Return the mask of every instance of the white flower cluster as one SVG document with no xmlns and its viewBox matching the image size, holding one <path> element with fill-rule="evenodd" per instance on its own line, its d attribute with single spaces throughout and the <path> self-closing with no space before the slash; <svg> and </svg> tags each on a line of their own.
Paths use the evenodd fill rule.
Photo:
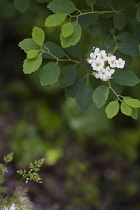
<svg viewBox="0 0 140 210">
<path fill-rule="evenodd" d="M 106 81 L 110 79 L 112 75 L 115 71 L 114 68 L 124 68 L 125 62 L 125 61 L 120 58 L 117 61 L 116 56 L 115 56 L 111 54 L 107 54 L 105 50 L 101 50 L 98 48 L 93 47 L 94 52 L 90 53 L 90 58 L 87 59 L 87 62 L 90 64 L 94 71 L 93 74 L 95 77 L 100 79 L 104 81 Z"/>
</svg>

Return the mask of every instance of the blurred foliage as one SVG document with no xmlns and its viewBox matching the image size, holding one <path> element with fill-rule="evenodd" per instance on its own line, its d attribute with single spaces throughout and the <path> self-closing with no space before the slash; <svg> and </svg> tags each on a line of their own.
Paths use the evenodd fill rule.
<svg viewBox="0 0 140 210">
<path fill-rule="evenodd" d="M 46 165 L 47 169 L 54 169 L 62 163 L 65 176 L 65 182 L 69 195 L 63 205 L 65 210 L 127 210 L 140 210 L 139 196 L 140 192 L 140 170 L 139 166 L 140 158 L 140 118 L 136 121 L 120 114 L 113 120 L 108 120 L 104 114 L 102 109 L 100 110 L 94 107 L 90 107 L 87 111 L 81 112 L 74 99 L 65 100 L 65 94 L 58 83 L 51 87 L 41 87 L 39 83 L 37 74 L 29 76 L 23 75 L 22 70 L 22 61 L 24 56 L 18 47 L 17 43 L 31 34 L 31 29 L 35 24 L 43 28 L 45 18 L 51 13 L 44 2 L 50 2 L 46 0 L 32 0 L 27 10 L 22 14 L 14 8 L 12 0 L 0 0 L 0 65 L 1 70 L 0 81 L 1 86 L 0 91 L 0 96 L 1 100 L 0 107 L 0 158 L 9 151 L 14 151 L 15 155 L 15 164 L 26 165 L 31 161 L 40 156 L 46 156 Z M 59 42 L 58 32 L 60 31 L 59 27 L 55 28 L 45 29 L 49 41 L 55 40 Z M 140 76 L 139 67 L 139 57 L 131 56 L 131 60 L 128 61 L 130 70 L 133 66 L 134 71 Z M 123 95 L 131 95 L 139 99 L 139 86 L 132 88 L 125 87 L 123 91 Z M 90 46 L 92 38 L 90 32 L 88 32 L 89 36 L 81 38 L 87 42 L 83 47 L 84 51 L 80 53 L 84 54 Z M 85 1 L 75 0 L 75 4 L 82 8 L 84 7 Z M 96 31 L 101 32 L 95 23 Z M 93 34 L 98 37 L 104 34 Z M 121 91 L 119 84 L 116 88 Z M 80 48 L 78 55 L 73 55 L 73 57 L 79 56 Z M 69 49 L 69 54 L 71 53 L 71 49 Z M 131 21 L 131 17 L 128 17 Z M 91 32 L 93 31 L 91 26 Z"/>
</svg>

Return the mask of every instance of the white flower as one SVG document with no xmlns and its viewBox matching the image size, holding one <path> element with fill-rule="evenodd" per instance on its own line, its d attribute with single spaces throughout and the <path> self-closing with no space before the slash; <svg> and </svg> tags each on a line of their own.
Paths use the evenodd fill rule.
<svg viewBox="0 0 140 210">
<path fill-rule="evenodd" d="M 100 77 L 99 73 L 95 72 L 91 73 L 95 76 L 94 77 L 98 79 L 99 77 L 100 79 Z"/>
<path fill-rule="evenodd" d="M 90 64 L 94 63 L 93 62 L 93 60 L 91 59 L 87 59 L 87 62 Z"/>
<path fill-rule="evenodd" d="M 117 60 L 116 61 L 116 67 L 119 68 L 124 68 L 125 62 L 125 61 L 120 58 Z"/>
<path fill-rule="evenodd" d="M 105 60 L 98 59 L 94 60 L 94 61 L 91 66 L 92 66 L 93 70 L 98 71 L 102 70 L 104 66 L 104 61 Z"/>
<path fill-rule="evenodd" d="M 106 54 L 100 54 L 102 55 L 98 55 L 97 58 L 98 59 L 100 59 L 106 61 L 108 60 L 108 58 Z"/>
<path fill-rule="evenodd" d="M 106 70 L 105 69 L 101 69 L 103 70 L 99 71 L 99 78 L 104 81 L 106 81 L 106 80 L 108 77 L 107 73 L 106 75 Z"/>
<path fill-rule="evenodd" d="M 98 48 L 96 48 L 94 52 L 94 55 L 98 56 L 101 55 L 101 50 Z"/>
<path fill-rule="evenodd" d="M 107 68 L 106 66 L 106 72 L 107 76 L 111 77 L 112 73 L 113 75 L 115 71 L 116 70 L 112 69 L 108 66 Z"/>
<path fill-rule="evenodd" d="M 116 60 L 116 56 L 113 55 L 109 53 L 107 59 L 108 57 L 108 62 L 114 60 Z"/>
<path fill-rule="evenodd" d="M 108 60 L 108 64 L 109 63 L 111 68 L 115 68 L 116 66 L 116 59 L 112 60 Z"/>
</svg>

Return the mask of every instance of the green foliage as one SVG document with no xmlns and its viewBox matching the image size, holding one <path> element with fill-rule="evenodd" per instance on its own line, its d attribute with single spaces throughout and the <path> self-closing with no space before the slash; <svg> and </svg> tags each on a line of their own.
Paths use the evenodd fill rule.
<svg viewBox="0 0 140 210">
<path fill-rule="evenodd" d="M 51 62 L 47 64 L 42 68 L 42 69 L 40 73 L 40 79 L 41 85 L 55 84 L 53 83 L 57 82 L 58 78 L 60 74 L 60 69 L 57 63 L 55 62 Z"/>
<path fill-rule="evenodd" d="M 19 12 L 23 13 L 29 8 L 30 4 L 30 0 L 23 0 L 25 1 L 19 0 L 14 0 L 14 6 Z"/>
<path fill-rule="evenodd" d="M 6 156 L 4 157 L 4 161 L 7 163 L 12 161 L 13 159 L 13 153 L 14 152 L 10 153 Z"/>
<path fill-rule="evenodd" d="M 98 89 L 97 87 L 93 93 L 93 100 L 98 108 L 100 108 L 105 104 L 108 97 L 109 92 L 109 88 L 103 85 L 99 86 Z"/>
<path fill-rule="evenodd" d="M 73 85 L 76 79 L 77 71 L 77 67 L 73 65 L 69 65 L 65 67 L 61 70 L 60 75 L 60 83 L 62 87 L 67 87 Z"/>
<path fill-rule="evenodd" d="M 139 41 L 137 40 L 131 39 L 127 39 L 123 41 L 119 44 L 118 49 L 120 49 L 118 50 L 124 54 L 129 55 L 139 55 L 139 50 L 138 45 L 139 47 Z"/>
<path fill-rule="evenodd" d="M 40 168 L 43 164 L 45 160 L 45 158 L 40 158 L 42 159 L 36 160 L 35 159 L 34 163 L 30 162 L 30 170 L 28 172 L 24 169 L 25 170 L 19 170 L 16 172 L 22 176 L 22 180 L 25 179 L 26 179 L 26 183 L 28 183 L 29 179 L 30 181 L 34 181 L 38 183 L 42 183 L 42 180 L 38 173 L 37 173 L 40 169 Z"/>
<path fill-rule="evenodd" d="M 64 50 L 63 51 L 62 47 L 52 42 L 48 41 L 44 43 L 44 48 L 50 49 L 49 50 L 51 54 L 45 53 L 43 54 L 43 58 L 52 59 L 54 59 L 54 56 L 58 58 L 62 58 L 66 56 L 66 54 Z"/>
<path fill-rule="evenodd" d="M 126 102 L 122 102 L 121 107 L 121 112 L 126 115 L 130 116 L 132 112 L 132 108 L 129 106 L 128 106 Z"/>
<path fill-rule="evenodd" d="M 97 0 L 86 0 L 86 3 L 91 7 L 93 7 L 95 5 L 96 1 Z"/>
<path fill-rule="evenodd" d="M 45 36 L 44 31 L 40 28 L 35 26 L 33 29 L 32 33 L 32 37 L 35 42 L 39 45 L 42 46 L 44 42 L 45 38 Z"/>
<path fill-rule="evenodd" d="M 140 101 L 137 99 L 125 99 L 125 103 L 132 107 L 133 108 L 140 108 Z"/>
<path fill-rule="evenodd" d="M 39 50 L 40 49 L 39 45 L 36 44 L 33 39 L 29 38 L 25 39 L 23 41 L 19 42 L 19 46 L 23 51 L 24 49 L 25 54 L 26 53 L 31 50 Z"/>
<path fill-rule="evenodd" d="M 71 22 L 67 22 L 69 23 L 64 24 L 62 28 L 62 36 L 65 38 L 70 37 L 68 36 L 72 35 L 73 31 L 74 31 L 73 26 Z"/>
<path fill-rule="evenodd" d="M 118 101 L 111 101 L 107 106 L 105 110 L 108 118 L 110 118 L 108 119 L 112 118 L 117 115 L 117 114 L 119 110 L 119 105 Z"/>
<path fill-rule="evenodd" d="M 68 14 L 73 13 L 76 9 L 75 5 L 74 4 L 71 0 L 54 0 L 48 4 L 48 7 L 52 12 L 57 13 L 61 13 Z"/>
<path fill-rule="evenodd" d="M 80 40 L 82 32 L 81 29 L 81 27 L 77 21 L 71 23 L 73 28 L 73 33 L 69 36 L 65 36 L 64 38 L 63 34 L 63 30 L 60 36 L 61 44 L 63 48 L 69 47 L 74 45 Z"/>
<path fill-rule="evenodd" d="M 37 57 L 38 53 L 38 51 L 36 50 L 31 50 L 27 52 L 27 59 L 32 59 Z"/>
<path fill-rule="evenodd" d="M 125 16 L 121 13 L 116 13 L 113 15 L 113 19 L 114 25 L 118 30 L 122 31 L 124 27 L 126 24 Z"/>
<path fill-rule="evenodd" d="M 48 27 L 52 27 L 60 25 L 66 18 L 67 15 L 62 13 L 60 13 L 51 15 L 47 18 L 46 17 L 45 26 Z"/>
<path fill-rule="evenodd" d="M 32 39 L 25 39 L 18 44 L 27 53 L 27 57 L 24 62 L 23 67 L 23 72 L 29 74 L 39 69 L 42 63 L 42 59 L 48 59 L 55 60 L 44 65 L 40 73 L 40 79 L 41 85 L 51 85 L 59 81 L 62 88 L 66 88 L 66 97 L 70 97 L 75 98 L 78 104 L 82 110 L 85 110 L 94 102 L 99 109 L 105 104 L 107 99 L 110 99 L 109 90 L 113 93 L 117 100 L 109 104 L 106 109 L 107 117 L 110 118 L 114 117 L 118 112 L 120 103 L 122 113 L 136 119 L 136 110 L 132 110 L 131 114 L 130 111 L 131 107 L 128 107 L 122 99 L 124 96 L 118 95 L 117 90 L 114 89 L 115 83 L 118 85 L 131 87 L 139 84 L 139 79 L 133 71 L 133 65 L 130 72 L 128 69 L 131 63 L 131 56 L 140 56 L 139 51 L 140 39 L 139 41 L 140 31 L 137 30 L 139 22 L 139 5 L 132 2 L 130 4 L 125 0 L 121 2 L 109 0 L 105 1 L 101 0 L 85 0 L 80 6 L 76 1 L 66 0 L 48 0 L 50 1 L 41 0 L 40 3 L 48 3 L 47 8 L 53 12 L 46 17 L 45 24 L 46 28 L 45 31 L 35 26 L 32 33 Z M 116 70 L 110 81 L 108 80 L 106 84 L 92 83 L 92 69 L 85 63 L 91 51 L 92 47 L 98 47 L 102 50 L 104 50 L 108 53 L 114 54 L 118 58 L 124 59 L 125 63 L 125 71 L 121 70 Z M 47 40 L 44 44 L 45 38 L 45 33 L 49 34 L 50 33 L 55 34 L 56 30 L 57 41 L 53 36 L 50 42 L 47 36 Z M 64 64 L 58 66 L 59 62 L 64 62 Z M 65 65 L 68 61 L 72 64 Z M 58 27 L 54 29 L 47 27 L 54 27 Z M 111 106 L 111 112 L 109 110 Z"/>
<path fill-rule="evenodd" d="M 35 71 L 41 66 L 42 62 L 42 56 L 40 53 L 36 58 L 30 59 L 25 59 L 23 65 L 23 70 L 25 74 L 29 74 Z"/>
<path fill-rule="evenodd" d="M 123 71 L 118 73 L 114 76 L 113 81 L 114 81 L 118 84 L 120 85 L 129 86 L 134 86 L 140 83 L 140 79 L 136 76 L 134 72 L 127 71 Z"/>
<path fill-rule="evenodd" d="M 30 179 L 38 183 L 42 183 L 42 180 L 38 173 L 38 172 L 45 161 L 45 158 L 42 158 L 38 160 L 35 160 L 34 163 L 30 162 L 30 170 L 27 172 L 24 168 L 23 170 L 19 170 L 16 172 L 22 176 L 22 178 L 21 179 L 15 188 L 15 189 L 11 197 L 8 197 L 7 195 L 8 189 L 3 186 L 4 181 L 5 177 L 4 175 L 6 171 L 8 174 L 8 169 L 6 165 L 13 160 L 13 153 L 9 153 L 8 155 L 4 157 L 5 164 L 0 164 L 0 170 L 2 171 L 2 175 L 0 175 L 0 209 L 8 209 L 15 208 L 19 210 L 24 209 L 32 210 L 31 209 L 31 203 L 27 200 L 26 196 L 28 191 L 28 187 L 23 190 L 17 192 L 17 189 L 23 180 L 26 180 L 26 185 Z"/>
</svg>

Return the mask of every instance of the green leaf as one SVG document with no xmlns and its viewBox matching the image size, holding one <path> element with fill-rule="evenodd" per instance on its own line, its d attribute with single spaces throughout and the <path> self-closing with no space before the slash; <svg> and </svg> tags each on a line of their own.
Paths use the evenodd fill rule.
<svg viewBox="0 0 140 210">
<path fill-rule="evenodd" d="M 137 99 L 126 99 L 125 102 L 130 106 L 133 108 L 140 108 L 140 101 Z"/>
<path fill-rule="evenodd" d="M 85 28 L 83 27 L 87 27 L 96 23 L 99 17 L 99 14 L 90 14 L 86 15 L 83 15 L 78 18 L 78 21 L 81 26 L 81 27 Z M 89 11 L 85 10 L 81 11 L 84 12 L 85 12 L 85 13 Z"/>
<path fill-rule="evenodd" d="M 25 74 L 29 74 L 37 70 L 40 66 L 42 62 L 42 57 L 40 53 L 36 58 L 32 59 L 25 59 L 23 65 L 23 70 Z"/>
<path fill-rule="evenodd" d="M 94 25 L 89 28 L 91 33 L 91 34 L 95 40 L 100 40 L 102 36 L 101 26 L 100 28 L 99 24 L 95 23 L 97 24 Z"/>
<path fill-rule="evenodd" d="M 42 86 L 46 85 L 53 84 L 56 82 L 57 82 L 58 78 L 60 74 L 60 69 L 57 63 L 55 62 L 51 62 L 47 64 L 42 68 L 42 70 L 40 72 L 40 81 Z"/>
<path fill-rule="evenodd" d="M 14 0 L 14 6 L 19 12 L 23 13 L 29 8 L 30 4 L 30 0 Z"/>
<path fill-rule="evenodd" d="M 139 55 L 139 41 L 134 39 L 128 39 L 126 40 L 125 40 L 118 45 L 118 47 L 119 51 L 127 55 Z"/>
<path fill-rule="evenodd" d="M 122 102 L 121 105 L 121 112 L 126 115 L 129 116 L 130 116 L 132 112 L 132 108 L 129 106 L 124 102 Z"/>
<path fill-rule="evenodd" d="M 93 93 L 92 98 L 93 96 L 93 100 L 98 108 L 100 108 L 105 104 L 108 97 L 109 92 L 109 88 L 103 85 L 100 85 L 102 86 L 97 87 Z"/>
<path fill-rule="evenodd" d="M 81 81 L 81 82 L 76 95 L 76 100 L 82 111 L 83 109 L 83 111 L 86 110 L 92 103 L 92 88 L 88 85 L 83 82 L 85 81 Z"/>
<path fill-rule="evenodd" d="M 95 5 L 96 1 L 97 0 L 86 0 L 87 5 L 90 5 L 88 6 L 93 7 Z"/>
<path fill-rule="evenodd" d="M 38 54 L 38 50 L 31 50 L 27 52 L 27 59 L 31 59 L 36 58 Z"/>
<path fill-rule="evenodd" d="M 4 157 L 4 161 L 7 163 L 12 161 L 13 159 L 13 152 L 10 153 L 6 156 Z"/>
<path fill-rule="evenodd" d="M 67 15 L 66 14 L 58 13 L 59 14 L 54 14 L 47 17 L 45 22 L 45 26 L 48 27 L 54 27 L 59 25 L 66 19 Z"/>
<path fill-rule="evenodd" d="M 54 0 L 48 4 L 48 7 L 52 12 L 57 13 L 61 13 L 68 14 L 72 13 L 77 9 L 74 3 L 70 0 Z"/>
<path fill-rule="evenodd" d="M 40 48 L 40 46 L 35 43 L 33 39 L 29 38 L 25 39 L 23 41 L 19 42 L 18 46 L 23 50 L 24 50 L 25 54 L 26 53 L 31 50 L 39 50 Z"/>
<path fill-rule="evenodd" d="M 76 66 L 72 65 L 69 65 L 65 67 L 61 70 L 60 77 L 60 83 L 62 87 L 67 87 L 73 85 L 73 84 L 75 81 L 77 73 L 77 69 Z"/>
<path fill-rule="evenodd" d="M 119 110 L 119 105 L 118 101 L 111 101 L 107 106 L 105 110 L 106 113 L 108 118 L 110 119 L 117 115 L 117 114 Z"/>
<path fill-rule="evenodd" d="M 65 39 L 62 34 L 61 32 L 60 38 L 62 47 L 64 48 L 69 47 L 74 45 L 80 40 L 82 32 L 81 28 L 78 22 L 76 21 L 77 22 L 72 22 L 73 28 L 73 34 L 70 36 L 66 38 Z"/>
<path fill-rule="evenodd" d="M 103 7 L 107 7 L 108 9 L 108 7 L 112 8 L 113 4 L 112 5 L 112 0 L 97 0 L 97 3 L 95 3 L 99 6 Z"/>
<path fill-rule="evenodd" d="M 139 84 L 140 80 L 135 74 L 134 72 L 128 71 L 122 71 L 120 72 L 115 75 L 114 74 L 113 81 L 114 81 L 118 84 L 120 85 L 129 86 L 134 86 L 138 84 Z"/>
<path fill-rule="evenodd" d="M 65 38 L 70 36 L 71 34 L 72 36 L 73 30 L 73 26 L 71 22 L 67 22 L 69 23 L 65 23 L 62 27 L 62 36 Z"/>
<path fill-rule="evenodd" d="M 92 92 L 93 92 L 91 87 L 85 83 L 83 79 L 79 78 L 81 79 L 77 79 L 73 86 L 70 87 L 66 89 L 66 97 L 70 98 L 73 97 L 71 98 L 76 98 L 76 100 L 78 104 L 82 110 L 86 110 L 92 103 Z"/>
<path fill-rule="evenodd" d="M 131 34 L 128 32 L 123 32 L 118 35 L 117 34 L 117 38 L 121 41 L 124 41 L 131 38 Z"/>
<path fill-rule="evenodd" d="M 140 4 L 138 4 L 137 7 L 137 12 L 136 17 L 138 22 L 140 22 Z"/>
<path fill-rule="evenodd" d="M 33 29 L 32 36 L 33 40 L 39 45 L 42 46 L 44 42 L 45 38 L 45 36 L 44 31 L 40 28 L 35 26 Z"/>
<path fill-rule="evenodd" d="M 115 40 L 111 39 L 107 39 L 107 40 L 101 43 L 101 49 L 103 49 L 107 51 L 107 53 L 112 53 L 116 45 L 116 44 Z"/>
<path fill-rule="evenodd" d="M 113 15 L 113 19 L 114 25 L 118 30 L 123 30 L 124 26 L 126 25 L 126 21 L 125 16 L 121 13 L 116 13 Z"/>
<path fill-rule="evenodd" d="M 52 42 L 48 41 L 46 43 L 45 41 L 43 48 L 44 46 L 44 50 L 46 50 L 45 47 L 47 47 L 51 53 L 57 57 L 58 58 L 62 58 L 66 56 L 66 54 L 64 50 L 63 51 L 62 47 Z M 43 58 L 54 59 L 54 57 L 46 53 L 44 53 L 43 56 Z"/>
<path fill-rule="evenodd" d="M 138 108 L 133 108 L 132 110 L 131 117 L 136 120 L 138 117 Z"/>
</svg>

